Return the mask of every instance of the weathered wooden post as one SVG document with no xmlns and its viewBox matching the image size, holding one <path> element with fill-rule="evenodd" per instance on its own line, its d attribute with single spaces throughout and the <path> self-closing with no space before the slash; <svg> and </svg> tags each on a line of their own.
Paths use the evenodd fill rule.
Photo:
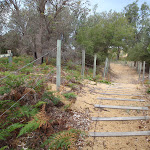
<svg viewBox="0 0 150 150">
<path fill-rule="evenodd" d="M 12 59 L 13 53 L 12 55 L 11 50 L 7 50 L 7 54 L 10 54 L 10 56 L 8 56 L 9 63 L 12 63 Z"/>
<path fill-rule="evenodd" d="M 95 53 L 94 57 L 94 61 L 93 70 L 93 78 L 95 78 L 96 74 L 96 63 L 97 55 Z"/>
<path fill-rule="evenodd" d="M 61 79 L 61 40 L 57 40 L 57 64 L 56 62 L 57 71 L 56 84 L 57 91 L 61 90 L 60 89 Z"/>
<path fill-rule="evenodd" d="M 82 65 L 81 74 L 82 78 L 84 78 L 85 66 L 85 50 L 82 50 Z"/>
<path fill-rule="evenodd" d="M 150 66 L 149 68 L 149 84 L 150 82 Z"/>
<path fill-rule="evenodd" d="M 109 68 L 109 60 L 110 59 L 106 58 L 107 60 L 106 71 L 106 75 L 107 75 Z"/>
<path fill-rule="evenodd" d="M 137 65 L 137 71 L 139 74 L 139 68 L 140 64 L 138 60 Z"/>
<path fill-rule="evenodd" d="M 145 60 L 143 63 L 143 81 L 144 83 L 145 75 Z"/>
<path fill-rule="evenodd" d="M 108 58 L 106 58 L 105 63 L 104 73 L 103 77 L 105 78 L 107 69 Z"/>
<path fill-rule="evenodd" d="M 139 66 L 139 81 L 140 79 L 142 66 L 142 63 L 140 61 Z"/>
</svg>

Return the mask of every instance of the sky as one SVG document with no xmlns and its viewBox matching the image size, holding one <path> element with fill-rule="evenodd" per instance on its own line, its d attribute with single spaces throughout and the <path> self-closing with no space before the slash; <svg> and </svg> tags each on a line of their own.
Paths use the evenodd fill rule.
<svg viewBox="0 0 150 150">
<path fill-rule="evenodd" d="M 124 8 L 126 6 L 129 4 L 130 4 L 136 1 L 137 0 L 90 0 L 88 1 L 90 2 L 92 9 L 94 5 L 97 4 L 98 4 L 98 7 L 97 12 L 107 11 L 107 12 L 112 9 L 114 11 L 121 12 Z M 150 7 L 150 0 L 139 0 L 138 5 L 140 6 L 142 3 L 147 2 L 147 3 Z"/>
</svg>

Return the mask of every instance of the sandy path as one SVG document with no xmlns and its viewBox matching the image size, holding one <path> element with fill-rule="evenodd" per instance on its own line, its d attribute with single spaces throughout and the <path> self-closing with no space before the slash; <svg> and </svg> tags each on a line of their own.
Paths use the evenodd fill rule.
<svg viewBox="0 0 150 150">
<path fill-rule="evenodd" d="M 135 70 L 132 69 L 127 66 L 124 66 L 120 64 L 111 64 L 111 68 L 115 76 L 111 77 L 112 83 L 111 85 L 101 84 L 99 82 L 96 86 L 94 82 L 85 81 L 85 86 L 82 93 L 78 97 L 76 102 L 73 106 L 73 109 L 84 112 L 88 112 L 91 117 L 122 117 L 141 116 L 150 115 L 148 111 L 127 110 L 107 109 L 94 108 L 93 104 L 109 105 L 140 106 L 145 106 L 149 105 L 150 97 L 146 96 L 144 91 L 144 87 L 140 84 L 138 84 L 138 76 Z M 150 137 L 146 136 L 131 136 L 129 137 L 95 137 L 97 138 L 90 137 L 87 139 L 86 144 L 82 149 L 85 150 L 101 150 L 105 149 L 110 150 L 150 150 Z M 150 130 L 150 125 L 149 121 L 144 121 L 138 120 L 140 121 L 92 121 L 90 127 L 89 132 L 120 132 L 141 131 L 146 131 Z M 147 101 L 145 102 L 122 101 L 100 100 L 98 100 L 97 97 L 114 98 L 133 99 L 137 98 L 138 99 L 144 99 Z M 102 95 L 98 93 L 115 93 L 135 95 L 145 95 L 141 97 L 133 96 L 111 95 Z"/>
</svg>

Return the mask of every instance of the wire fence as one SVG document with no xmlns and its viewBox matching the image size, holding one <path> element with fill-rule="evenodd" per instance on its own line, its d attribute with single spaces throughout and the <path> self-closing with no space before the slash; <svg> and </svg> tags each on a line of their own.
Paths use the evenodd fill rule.
<svg viewBox="0 0 150 150">
<path fill-rule="evenodd" d="M 5 111 L 3 111 L 5 112 L 0 115 L 0 119 L 5 113 L 6 115 L 6 111 L 7 112 L 13 107 L 26 96 L 34 89 L 41 83 L 39 81 L 37 84 L 26 93 L 18 100 Z M 52 74 L 52 72 L 49 72 L 45 78 L 45 82 L 47 80 L 50 74 Z M 37 79 L 40 80 L 40 77 Z"/>
<path fill-rule="evenodd" d="M 11 72 L 11 74 L 15 74 L 24 68 L 27 67 L 35 62 L 48 55 L 57 49 L 57 56 L 52 56 L 55 57 L 56 57 L 56 71 L 57 69 L 56 78 L 56 85 L 58 92 L 60 87 L 61 81 L 60 82 L 61 74 L 61 66 L 64 66 L 62 67 L 69 65 L 64 63 L 62 65 L 61 61 L 61 57 L 64 58 L 61 55 L 61 44 L 60 40 L 56 41 L 60 44 L 57 44 L 57 48 L 55 48 L 49 52 L 48 52 L 45 54 L 34 60 L 20 68 L 15 71 Z M 86 57 L 85 57 L 87 54 L 86 55 L 85 50 L 82 50 L 82 53 L 78 52 L 75 52 L 75 54 L 79 54 L 78 57 L 74 58 L 74 61 L 70 58 L 72 62 L 72 64 L 73 62 L 75 66 L 76 64 L 77 62 L 78 66 L 79 64 L 81 68 L 81 75 L 84 79 L 84 73 L 86 68 L 84 67 L 89 66 L 92 68 L 93 68 L 93 79 L 96 75 L 96 68 L 97 70 L 96 65 L 97 67 L 96 60 L 96 54 L 93 56 L 89 54 L 87 55 L 89 55 L 93 57 L 94 58 L 93 61 L 93 65 L 91 64 L 86 63 L 85 61 Z M 18 100 L 3 113 L 0 116 L 0 118 L 13 107 L 34 89 L 40 84 L 38 83 L 32 88 Z M 103 77 L 106 77 L 109 67 L 108 58 L 106 58 L 105 66 L 104 71 L 105 76 Z M 47 78 L 51 73 L 50 71 L 46 77 L 44 76 L 40 76 L 36 81 L 40 80 L 40 78 L 42 78 L 47 79 Z M 1 78 L 0 81 L 1 81 L 6 78 L 10 76 L 8 75 L 6 76 Z M 76 63 L 74 62 L 76 61 Z"/>
<path fill-rule="evenodd" d="M 148 83 L 150 83 L 150 65 L 149 63 L 146 63 L 146 61 L 140 62 L 142 61 L 120 61 L 120 63 L 124 65 L 128 65 L 129 67 L 134 68 L 137 72 L 139 77 L 138 78 L 139 81 L 144 83 L 144 81 L 148 80 Z M 146 65 L 149 66 L 149 67 L 146 71 Z M 147 70 L 147 74 L 146 72 Z"/>
<path fill-rule="evenodd" d="M 13 107 L 26 96 L 34 89 L 40 84 L 40 82 L 36 82 L 38 83 L 26 93 L 18 100 L 5 111 L 0 115 L 0 118 L 5 114 Z M 37 61 L 38 60 L 39 60 L 43 57 L 48 55 L 49 53 L 49 52 L 45 54 L 31 62 L 27 64 L 13 72 L 12 73 L 12 74 L 16 74 L 16 72 L 17 72 L 28 66 L 33 63 Z M 52 72 L 49 72 L 45 78 L 46 81 L 47 79 L 48 78 L 51 73 L 52 75 Z M 6 76 L 0 79 L 1 80 L 6 79 L 9 75 Z M 42 78 L 44 78 L 40 76 L 36 81 L 38 81 Z M 51 51 L 53 51 L 57 48 L 55 48 Z M 25 74 L 24 76 L 26 76 Z"/>
<path fill-rule="evenodd" d="M 37 61 L 39 60 L 50 53 L 51 52 L 47 52 L 47 53 L 42 56 L 41 56 L 38 58 L 27 64 L 13 72 L 10 73 L 15 74 L 17 74 L 15 73 L 23 69 L 31 64 L 32 64 Z M 0 77 L 0 81 L 8 77 L 9 75 L 6 76 L 1 78 Z M 57 48 L 55 48 L 51 51 L 53 51 Z"/>
</svg>

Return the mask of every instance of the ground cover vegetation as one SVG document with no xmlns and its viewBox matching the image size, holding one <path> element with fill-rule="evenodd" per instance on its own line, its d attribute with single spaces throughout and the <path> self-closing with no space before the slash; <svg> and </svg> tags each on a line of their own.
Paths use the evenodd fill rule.
<svg viewBox="0 0 150 150">
<path fill-rule="evenodd" d="M 73 109 L 72 111 L 71 106 L 76 100 L 77 94 L 81 91 L 83 86 L 82 82 L 81 71 L 81 66 L 73 66 L 71 69 L 70 62 L 63 64 L 62 69 L 62 86 L 61 93 L 52 90 L 52 85 L 56 85 L 56 70 L 55 63 L 47 66 L 45 62 L 40 65 L 31 64 L 23 69 L 19 69 L 26 65 L 31 61 L 32 61 L 32 57 L 20 56 L 18 57 L 13 57 L 13 63 L 9 64 L 7 58 L 0 58 L 0 67 L 1 69 L 0 78 L 5 78 L 1 81 L 0 88 L 0 114 L 2 115 L 0 119 L 0 147 L 4 149 L 17 149 L 21 148 L 36 149 L 77 149 L 77 144 L 82 135 L 86 136 L 83 131 L 78 129 L 75 125 L 76 123 L 72 120 L 67 118 L 72 118 L 73 114 Z M 93 71 L 90 68 L 86 67 L 85 79 L 92 78 Z M 76 128 L 69 128 L 73 123 Z M 68 92 L 63 88 L 69 88 Z"/>
</svg>

